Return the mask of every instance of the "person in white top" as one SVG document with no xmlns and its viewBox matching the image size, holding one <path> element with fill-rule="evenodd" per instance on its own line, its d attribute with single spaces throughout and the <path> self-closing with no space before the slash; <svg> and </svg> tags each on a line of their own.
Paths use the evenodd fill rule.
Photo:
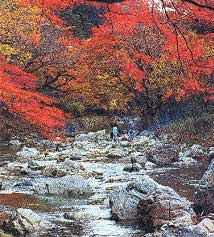
<svg viewBox="0 0 214 237">
<path fill-rule="evenodd" d="M 112 143 L 114 143 L 118 142 L 119 129 L 118 129 L 117 125 L 114 125 L 112 129 Z"/>
</svg>

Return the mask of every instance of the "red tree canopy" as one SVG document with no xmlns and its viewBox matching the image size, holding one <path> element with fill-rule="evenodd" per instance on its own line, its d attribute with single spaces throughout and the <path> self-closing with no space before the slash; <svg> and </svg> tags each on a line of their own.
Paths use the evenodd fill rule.
<svg viewBox="0 0 214 237">
<path fill-rule="evenodd" d="M 0 64 L 0 101 L 4 103 L 6 107 L 10 112 L 19 114 L 21 116 L 28 122 L 33 125 L 41 129 L 41 134 L 49 137 L 53 137 L 57 129 L 61 129 L 64 124 L 66 119 L 66 115 L 59 109 L 53 106 L 55 100 L 51 98 L 46 97 L 35 91 L 36 87 L 36 78 L 34 75 L 27 73 L 15 66 L 8 64 L 7 62 L 1 61 Z"/>
</svg>

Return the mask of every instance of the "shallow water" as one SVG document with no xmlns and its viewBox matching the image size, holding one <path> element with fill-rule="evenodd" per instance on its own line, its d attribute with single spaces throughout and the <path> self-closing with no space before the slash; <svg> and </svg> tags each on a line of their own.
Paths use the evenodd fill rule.
<svg viewBox="0 0 214 237">
<path fill-rule="evenodd" d="M 203 175 L 206 170 L 208 165 L 206 161 L 200 161 L 202 162 L 197 162 L 192 164 L 188 166 L 188 165 L 180 167 L 175 165 L 175 169 L 172 169 L 167 171 L 163 169 L 163 172 L 157 173 L 154 171 L 151 175 L 151 177 L 159 183 L 168 186 L 172 188 L 181 196 L 186 198 L 190 201 L 194 201 L 194 194 L 199 181 Z"/>
<path fill-rule="evenodd" d="M 18 208 L 20 207 L 32 209 L 44 216 L 47 219 L 52 221 L 57 224 L 57 228 L 51 231 L 43 233 L 34 233 L 27 236 L 31 237 L 36 236 L 46 237 L 50 236 L 69 237 L 139 237 L 143 236 L 143 230 L 129 226 L 121 225 L 111 219 L 111 214 L 108 202 L 108 197 L 114 188 L 125 185 L 131 180 L 144 174 L 148 174 L 158 182 L 164 185 L 168 185 L 177 191 L 182 197 L 186 197 L 191 201 L 193 200 L 195 188 L 199 180 L 205 171 L 207 164 L 204 162 L 197 162 L 193 164 L 184 166 L 174 165 L 173 167 L 163 168 L 159 168 L 152 170 L 143 171 L 136 173 L 131 173 L 123 172 L 123 168 L 125 164 L 120 161 L 108 159 L 107 161 L 106 158 L 97 162 L 88 160 L 81 162 L 82 166 L 89 172 L 95 174 L 88 179 L 96 194 L 87 199 L 69 199 L 62 196 L 35 196 L 24 194 L 0 194 L 0 203 L 1 210 Z M 10 160 L 15 160 L 15 150 L 8 146 L 0 146 L 1 166 Z M 64 217 L 64 213 L 69 213 L 69 219 Z"/>
</svg>

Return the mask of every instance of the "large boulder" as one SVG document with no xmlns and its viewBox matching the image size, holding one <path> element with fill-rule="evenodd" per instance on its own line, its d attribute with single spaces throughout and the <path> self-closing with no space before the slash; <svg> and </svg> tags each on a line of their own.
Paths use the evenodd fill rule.
<svg viewBox="0 0 214 237">
<path fill-rule="evenodd" d="M 40 231 L 45 229 L 47 229 L 45 230 L 54 228 L 54 225 L 50 222 L 40 215 L 34 212 L 30 209 L 28 209 L 18 208 L 15 213 L 13 213 L 9 221 L 5 222 L 2 228 L 7 231 L 12 232 L 19 235 L 20 236 L 26 236 L 27 233 L 30 233 L 36 231 Z"/>
<path fill-rule="evenodd" d="M 194 213 L 190 206 L 190 203 L 185 199 L 180 197 L 174 190 L 169 187 L 160 185 L 147 175 L 144 175 L 143 177 L 131 183 L 125 188 L 121 188 L 118 190 L 114 190 L 110 198 L 110 204 L 112 209 L 112 213 L 113 217 L 119 220 L 124 221 L 135 222 L 145 227 L 146 226 L 148 230 L 152 230 L 164 224 L 171 223 L 192 223 L 191 217 Z"/>
<path fill-rule="evenodd" d="M 198 188 L 197 189 L 195 197 L 195 203 L 194 207 L 196 212 L 199 214 L 205 214 L 214 213 L 214 159 L 212 159 L 207 170 L 203 176 L 200 184 Z"/>
<path fill-rule="evenodd" d="M 160 166 L 170 165 L 172 163 L 178 161 L 179 157 L 179 153 L 177 147 L 173 145 L 167 144 L 164 145 L 162 144 L 158 145 L 155 145 L 148 153 L 148 159 L 149 161 L 154 163 Z"/>
<path fill-rule="evenodd" d="M 93 193 L 92 192 L 91 188 L 87 181 L 81 176 L 75 175 L 70 175 L 72 176 L 67 176 L 56 178 L 39 178 L 34 180 L 36 181 L 33 181 L 33 185 L 32 189 L 37 193 L 42 194 L 62 195 L 73 198 L 78 198 L 84 196 L 88 196 Z"/>
</svg>

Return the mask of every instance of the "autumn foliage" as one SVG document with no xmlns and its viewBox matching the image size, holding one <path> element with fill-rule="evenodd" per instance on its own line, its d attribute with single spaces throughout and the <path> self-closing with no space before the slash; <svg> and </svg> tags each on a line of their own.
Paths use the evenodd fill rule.
<svg viewBox="0 0 214 237">
<path fill-rule="evenodd" d="M 66 116 L 62 111 L 52 106 L 63 99 L 70 103 L 77 103 L 87 107 L 101 108 L 107 111 L 120 111 L 127 112 L 135 107 L 141 108 L 147 114 L 154 116 L 158 109 L 166 103 L 169 98 L 174 97 L 178 102 L 190 98 L 194 95 L 198 95 L 207 100 L 214 100 L 214 20 L 213 16 L 214 8 L 214 1 L 196 0 L 191 1 L 185 0 L 170 1 L 166 0 L 153 1 L 145 0 L 121 1 L 41 0 L 3 0 L 0 9 L 1 13 L 0 20 L 0 53 L 3 57 L 0 63 L 0 101 L 4 103 L 10 112 L 19 114 L 30 123 L 41 128 L 44 134 L 50 134 L 56 128 L 62 127 L 65 122 Z M 71 25 L 62 17 L 66 9 L 74 10 L 77 6 L 82 7 L 87 5 L 95 7 L 98 16 L 102 19 L 98 25 L 94 26 L 87 22 L 87 17 L 75 15 L 86 27 L 90 28 L 92 35 L 85 37 L 72 34 L 78 25 Z M 57 92 L 60 99 L 49 98 L 41 94 L 41 89 L 50 92 L 49 90 Z"/>
<path fill-rule="evenodd" d="M 8 64 L 4 62 L 0 62 L 0 99 L 5 105 L 10 112 L 19 114 L 27 121 L 31 124 L 38 126 L 42 129 L 42 134 L 46 136 L 50 134 L 54 134 L 53 129 L 60 128 L 62 127 L 65 121 L 66 117 L 64 113 L 60 110 L 56 108 L 51 106 L 54 102 L 54 100 L 50 98 L 43 96 L 35 91 L 35 85 L 36 77 L 21 70 L 15 66 Z"/>
</svg>

